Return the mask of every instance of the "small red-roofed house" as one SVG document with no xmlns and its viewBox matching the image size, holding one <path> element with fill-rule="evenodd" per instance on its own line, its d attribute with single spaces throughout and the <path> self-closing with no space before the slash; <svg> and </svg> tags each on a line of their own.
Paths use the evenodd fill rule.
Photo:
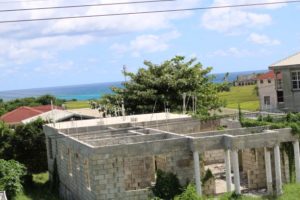
<svg viewBox="0 0 300 200">
<path fill-rule="evenodd" d="M 43 106 L 30 107 L 26 106 L 22 106 L 12 111 L 5 114 L 0 117 L 0 121 L 4 121 L 6 123 L 10 125 L 16 125 L 22 123 L 22 121 L 28 119 L 42 114 L 46 112 L 48 112 L 52 110 L 51 105 L 41 105 Z M 52 106 L 55 108 L 53 109 L 57 109 L 61 110 L 63 108 L 56 106 Z"/>
<path fill-rule="evenodd" d="M 283 96 L 282 95 L 282 85 L 281 81 L 282 79 L 282 75 L 280 74 L 275 75 L 274 71 L 272 70 L 268 72 L 263 74 L 258 75 L 257 80 L 258 91 L 259 95 L 260 105 L 260 109 L 263 111 L 270 111 L 272 112 L 277 111 L 277 107 L 278 103 L 282 101 Z"/>
</svg>

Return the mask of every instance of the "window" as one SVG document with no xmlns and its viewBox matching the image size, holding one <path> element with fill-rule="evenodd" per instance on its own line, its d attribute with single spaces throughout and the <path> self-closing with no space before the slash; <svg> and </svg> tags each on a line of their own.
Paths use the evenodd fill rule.
<svg viewBox="0 0 300 200">
<path fill-rule="evenodd" d="M 293 71 L 292 73 L 291 71 L 292 83 L 292 89 L 300 89 L 300 71 Z"/>
<path fill-rule="evenodd" d="M 271 79 L 268 79 L 268 82 L 269 84 L 273 82 L 272 81 Z"/>
<path fill-rule="evenodd" d="M 270 96 L 264 96 L 264 105 L 270 105 Z"/>
<path fill-rule="evenodd" d="M 260 80 L 260 84 L 263 84 L 264 82 L 264 80 Z"/>
<path fill-rule="evenodd" d="M 50 138 L 48 138 L 48 142 L 49 154 L 50 159 L 53 159 L 53 154 L 52 143 L 52 139 Z"/>
<path fill-rule="evenodd" d="M 278 103 L 283 103 L 284 102 L 284 98 L 283 91 L 277 91 L 277 99 Z"/>
</svg>

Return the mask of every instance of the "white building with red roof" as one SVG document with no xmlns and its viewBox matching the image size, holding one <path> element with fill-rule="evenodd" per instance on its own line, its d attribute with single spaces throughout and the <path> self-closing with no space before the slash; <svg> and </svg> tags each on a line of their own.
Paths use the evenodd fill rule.
<svg viewBox="0 0 300 200">
<path fill-rule="evenodd" d="M 282 80 L 281 74 L 277 74 L 277 78 L 273 70 L 263 74 L 258 75 L 257 79 L 258 93 L 259 93 L 260 109 L 263 111 L 271 111 L 273 112 L 278 110 L 278 103 L 282 102 L 282 89 L 281 78 Z"/>
</svg>

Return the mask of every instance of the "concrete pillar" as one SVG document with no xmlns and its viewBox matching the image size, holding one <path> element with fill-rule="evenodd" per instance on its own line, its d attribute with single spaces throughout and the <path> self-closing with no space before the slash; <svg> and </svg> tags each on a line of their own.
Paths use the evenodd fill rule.
<svg viewBox="0 0 300 200">
<path fill-rule="evenodd" d="M 299 141 L 294 141 L 293 144 L 294 149 L 295 163 L 296 180 L 297 183 L 300 183 L 300 162 L 299 147 Z"/>
<path fill-rule="evenodd" d="M 271 159 L 270 152 L 266 147 L 264 148 L 265 162 L 266 176 L 266 180 L 267 190 L 269 194 L 273 194 L 273 187 L 272 180 L 272 176 Z"/>
<path fill-rule="evenodd" d="M 238 151 L 236 150 L 234 150 L 230 153 L 232 153 L 232 157 L 233 161 L 232 159 L 233 164 L 234 178 L 235 191 L 237 194 L 241 194 L 240 185 L 240 181 L 239 166 L 238 155 Z"/>
<path fill-rule="evenodd" d="M 231 192 L 231 183 L 232 185 L 231 178 L 231 166 L 230 151 L 231 150 L 227 149 L 225 151 L 225 166 L 226 180 L 227 192 Z"/>
<path fill-rule="evenodd" d="M 200 164 L 199 155 L 198 151 L 194 151 L 193 153 L 194 163 L 195 176 L 196 188 L 197 194 L 201 196 L 202 195 L 201 180 Z"/>
<path fill-rule="evenodd" d="M 279 145 L 276 145 L 274 148 L 274 155 L 275 167 L 276 183 L 276 193 L 277 195 L 281 195 L 282 193 L 282 182 L 281 171 L 281 167 L 280 150 Z"/>
</svg>

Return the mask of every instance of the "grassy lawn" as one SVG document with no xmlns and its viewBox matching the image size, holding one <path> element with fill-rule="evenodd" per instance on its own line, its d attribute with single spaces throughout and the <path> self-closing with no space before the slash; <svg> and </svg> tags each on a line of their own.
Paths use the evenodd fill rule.
<svg viewBox="0 0 300 200">
<path fill-rule="evenodd" d="M 67 109 L 75 109 L 86 108 L 90 108 L 90 106 L 89 101 L 67 101 L 69 102 L 65 102 L 65 105 Z"/>
<path fill-rule="evenodd" d="M 254 111 L 259 110 L 259 100 L 254 91 L 255 85 L 250 85 L 252 86 L 231 87 L 231 91 L 229 92 L 223 92 L 219 94 L 221 99 L 225 100 L 227 104 L 226 107 L 229 108 L 237 109 L 238 108 L 238 104 L 240 104 L 242 110 Z"/>
<path fill-rule="evenodd" d="M 33 175 L 33 183 L 29 185 L 26 185 L 25 184 L 23 193 L 17 195 L 14 199 L 15 200 L 59 200 L 59 198 L 52 193 L 49 188 L 50 188 L 49 181 L 48 183 L 49 178 L 49 174 L 47 173 L 43 173 L 39 174 Z"/>
</svg>

